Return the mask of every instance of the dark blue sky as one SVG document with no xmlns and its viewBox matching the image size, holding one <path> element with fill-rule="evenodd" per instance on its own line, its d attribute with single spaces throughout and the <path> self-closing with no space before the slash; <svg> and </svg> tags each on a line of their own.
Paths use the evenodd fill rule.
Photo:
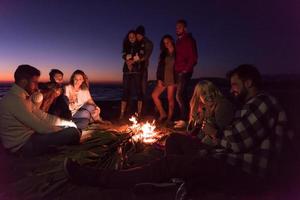
<svg viewBox="0 0 300 200">
<path fill-rule="evenodd" d="M 0 0 L 0 81 L 7 80 L 12 80 L 13 73 L 17 65 L 24 63 L 30 64 L 42 70 L 42 79 L 47 79 L 49 70 L 56 67 L 64 70 L 67 80 L 72 70 L 83 69 L 93 81 L 112 81 L 121 80 L 122 74 L 121 43 L 128 30 L 142 24 L 146 27 L 146 34 L 153 41 L 155 46 L 150 65 L 150 78 L 155 78 L 160 39 L 165 34 L 169 33 L 175 37 L 175 23 L 178 18 L 185 18 L 188 22 L 188 30 L 193 33 L 198 45 L 199 57 L 198 65 L 195 69 L 194 77 L 209 76 L 224 76 L 226 71 L 241 63 L 251 63 L 257 65 L 263 73 L 273 74 L 284 73 L 300 73 L 300 60 L 299 55 L 300 45 L 300 3 L 296 0 L 279 1 L 275 0 L 234 0 L 157 1 L 118 1 L 114 0 L 108 1 L 46 0 L 34 1 Z"/>
</svg>

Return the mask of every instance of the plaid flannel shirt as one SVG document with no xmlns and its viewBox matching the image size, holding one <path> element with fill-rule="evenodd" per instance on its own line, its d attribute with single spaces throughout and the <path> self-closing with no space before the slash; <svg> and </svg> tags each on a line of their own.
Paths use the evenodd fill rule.
<svg viewBox="0 0 300 200">
<path fill-rule="evenodd" d="M 274 169 L 269 169 L 282 149 L 283 137 L 287 130 L 287 119 L 285 113 L 274 97 L 264 93 L 261 93 L 248 100 L 246 104 L 241 109 L 236 112 L 232 125 L 226 128 L 222 131 L 222 135 L 220 141 L 221 146 L 226 149 L 225 153 L 215 153 L 214 156 L 218 158 L 225 159 L 229 164 L 239 166 L 246 172 L 256 174 L 263 177 Z"/>
</svg>

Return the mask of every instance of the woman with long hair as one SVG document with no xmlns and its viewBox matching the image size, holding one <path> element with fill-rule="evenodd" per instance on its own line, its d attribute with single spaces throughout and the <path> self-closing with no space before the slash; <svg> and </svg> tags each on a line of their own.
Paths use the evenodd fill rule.
<svg viewBox="0 0 300 200">
<path fill-rule="evenodd" d="M 141 115 L 142 107 L 142 102 L 143 98 L 141 82 L 141 69 L 140 60 L 143 56 L 144 52 L 140 45 L 137 42 L 136 37 L 136 33 L 134 30 L 130 30 L 126 35 L 126 36 L 123 42 L 123 52 L 122 50 L 123 55 L 122 58 L 124 59 L 123 72 L 123 94 L 122 98 L 121 105 L 120 119 L 122 119 L 124 116 L 128 102 L 131 98 L 132 94 L 136 93 L 138 102 L 137 105 L 137 111 L 138 115 Z M 135 87 L 135 92 L 134 90 Z"/>
<path fill-rule="evenodd" d="M 167 124 L 171 122 L 173 116 L 175 103 L 174 96 L 176 88 L 174 74 L 175 52 L 175 43 L 173 38 L 169 35 L 165 35 L 161 40 L 160 44 L 160 48 L 161 52 L 160 53 L 159 62 L 157 70 L 157 85 L 152 93 L 152 97 L 160 116 L 159 117 L 158 121 L 162 123 L 165 119 Z M 168 115 L 163 107 L 162 103 L 160 99 L 160 95 L 167 89 L 168 107 Z"/>
<path fill-rule="evenodd" d="M 209 124 L 222 132 L 223 129 L 230 124 L 233 118 L 234 114 L 234 108 L 230 101 L 225 98 L 220 91 L 211 81 L 204 80 L 197 83 L 194 89 L 193 95 L 190 101 L 190 113 L 189 122 L 187 128 L 187 135 L 183 134 L 175 133 L 171 134 L 166 143 L 166 153 L 170 155 L 173 154 L 179 155 L 184 154 L 192 155 L 197 154 L 205 154 L 214 147 L 218 144 L 218 138 L 213 138 L 209 136 L 204 134 L 202 130 L 205 125 Z M 218 137 L 222 137 L 220 134 Z"/>
<path fill-rule="evenodd" d="M 100 109 L 96 104 L 91 96 L 89 89 L 89 84 L 87 75 L 82 71 L 80 70 L 75 70 L 71 76 L 69 84 L 65 86 L 65 94 L 68 98 L 69 102 L 69 108 L 71 111 L 73 120 L 79 129 L 83 129 L 87 127 L 90 122 L 96 122 L 94 123 L 102 122 L 102 120 L 100 116 Z"/>
<path fill-rule="evenodd" d="M 193 95 L 190 101 L 190 115 L 189 120 L 188 131 L 192 131 L 198 129 L 201 133 L 201 127 L 208 123 L 221 130 L 225 127 L 232 121 L 234 113 L 234 109 L 232 103 L 224 97 L 220 91 L 212 82 L 205 80 L 201 81 L 195 86 Z M 200 134 L 198 137 L 202 137 L 205 141 L 209 142 L 205 136 Z M 199 135 L 199 132 L 194 133 Z"/>
</svg>

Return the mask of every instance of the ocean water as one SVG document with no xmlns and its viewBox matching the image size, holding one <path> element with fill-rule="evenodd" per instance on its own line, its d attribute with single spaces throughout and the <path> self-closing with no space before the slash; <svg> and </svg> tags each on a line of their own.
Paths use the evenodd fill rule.
<svg viewBox="0 0 300 200">
<path fill-rule="evenodd" d="M 2 84 L 1 82 L 0 87 L 0 100 L 2 98 L 4 94 L 8 91 L 11 86 L 11 84 Z"/>
<path fill-rule="evenodd" d="M 91 94 L 95 101 L 107 101 L 105 100 L 111 101 L 120 100 L 122 95 L 122 85 L 120 84 L 91 84 L 90 86 L 90 90 Z M 0 100 L 10 88 L 11 86 L 11 84 L 0 84 Z"/>
</svg>

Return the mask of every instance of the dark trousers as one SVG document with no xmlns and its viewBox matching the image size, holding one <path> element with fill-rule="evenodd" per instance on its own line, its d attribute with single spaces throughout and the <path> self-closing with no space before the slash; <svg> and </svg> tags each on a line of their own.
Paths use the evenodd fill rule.
<svg viewBox="0 0 300 200">
<path fill-rule="evenodd" d="M 185 135 L 174 133 L 170 135 L 166 141 L 165 149 L 166 155 L 187 155 L 191 156 L 193 155 L 197 155 L 201 149 L 209 149 L 210 147 L 204 144 L 197 138 L 193 137 L 190 135 Z"/>
<path fill-rule="evenodd" d="M 98 185 L 105 187 L 120 188 L 128 188 L 132 187 L 136 184 L 146 182 L 153 182 L 157 183 L 170 181 L 171 178 L 179 178 L 198 186 L 224 186 L 237 185 L 245 183 L 249 184 L 257 181 L 257 179 L 243 172 L 239 169 L 229 165 L 222 161 L 211 157 L 207 157 L 182 155 L 168 155 L 163 158 L 153 162 L 147 165 L 127 170 L 111 171 L 104 170 L 95 172 L 93 176 L 97 176 Z"/>
<path fill-rule="evenodd" d="M 148 66 L 144 66 L 141 72 L 141 79 L 142 93 L 144 97 L 146 96 L 148 83 Z"/>
<path fill-rule="evenodd" d="M 123 92 L 122 101 L 126 101 L 127 102 L 131 99 L 131 95 L 135 93 L 136 93 L 138 102 L 143 100 L 143 96 L 141 82 L 141 73 L 124 73 L 123 76 Z"/>
<path fill-rule="evenodd" d="M 66 128 L 62 130 L 54 133 L 43 134 L 35 133 L 34 133 L 22 148 L 20 153 L 26 156 L 32 156 L 41 155 L 45 153 L 51 152 L 55 146 L 69 145 L 78 144 L 80 139 L 81 134 L 79 130 L 75 128 Z"/>
<path fill-rule="evenodd" d="M 180 111 L 180 120 L 187 120 L 188 116 L 189 107 L 188 100 L 187 91 L 188 85 L 192 76 L 192 72 L 187 72 L 185 73 L 177 73 L 176 75 L 177 87 L 176 98 Z"/>
</svg>

